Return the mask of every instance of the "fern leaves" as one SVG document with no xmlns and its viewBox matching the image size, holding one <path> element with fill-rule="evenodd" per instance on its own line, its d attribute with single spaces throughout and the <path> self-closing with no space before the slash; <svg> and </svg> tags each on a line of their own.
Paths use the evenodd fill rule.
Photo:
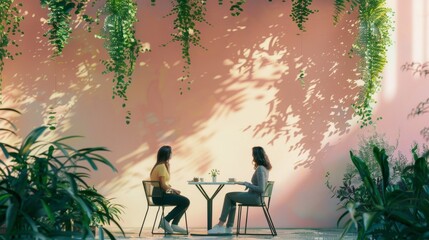
<svg viewBox="0 0 429 240">
<path fill-rule="evenodd" d="M 361 123 L 361 127 L 373 124 L 372 113 L 372 105 L 375 103 L 374 96 L 381 86 L 381 74 L 387 62 L 387 47 L 391 44 L 390 33 L 393 29 L 392 21 L 390 16 L 392 13 L 391 9 L 386 7 L 386 0 L 335 0 L 335 7 L 334 22 L 337 23 L 340 15 L 346 11 L 346 3 L 350 4 L 349 13 L 358 8 L 359 14 L 358 18 L 359 24 L 359 30 L 357 38 L 352 48 L 352 52 L 360 57 L 359 67 L 362 74 L 362 79 L 365 83 L 360 93 L 359 99 L 353 106 L 357 114 L 360 118 Z"/>
</svg>

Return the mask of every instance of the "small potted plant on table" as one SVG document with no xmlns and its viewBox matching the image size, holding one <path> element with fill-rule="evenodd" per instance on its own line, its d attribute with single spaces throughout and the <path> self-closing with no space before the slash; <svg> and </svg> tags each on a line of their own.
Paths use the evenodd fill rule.
<svg viewBox="0 0 429 240">
<path fill-rule="evenodd" d="M 212 178 L 212 182 L 216 182 L 216 179 L 217 177 L 220 173 L 221 172 L 217 169 L 213 169 L 209 172 L 209 176 L 210 174 Z"/>
</svg>

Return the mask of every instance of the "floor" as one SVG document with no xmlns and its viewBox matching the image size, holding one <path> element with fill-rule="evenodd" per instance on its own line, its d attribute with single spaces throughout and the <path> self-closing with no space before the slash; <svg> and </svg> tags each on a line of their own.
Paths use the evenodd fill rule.
<svg viewBox="0 0 429 240">
<path fill-rule="evenodd" d="M 151 235 L 151 229 L 144 229 L 141 236 L 138 238 L 139 229 L 124 229 L 126 236 L 125 238 L 118 233 L 114 233 L 115 237 L 119 240 L 132 239 L 161 239 L 165 238 L 168 239 L 192 239 L 199 240 L 230 239 L 250 239 L 248 240 L 257 239 L 269 239 L 306 240 L 338 240 L 342 233 L 342 229 L 277 229 L 278 235 L 274 237 L 270 236 L 245 235 L 219 236 L 193 236 L 192 233 L 205 233 L 204 229 L 190 229 L 190 234 L 186 236 L 182 235 L 170 235 L 164 236 L 163 234 L 159 234 Z M 267 233 L 270 231 L 267 229 L 248 229 L 248 232 L 257 233 Z M 357 235 L 351 233 L 346 235 L 343 239 L 349 240 L 356 239 Z"/>
</svg>

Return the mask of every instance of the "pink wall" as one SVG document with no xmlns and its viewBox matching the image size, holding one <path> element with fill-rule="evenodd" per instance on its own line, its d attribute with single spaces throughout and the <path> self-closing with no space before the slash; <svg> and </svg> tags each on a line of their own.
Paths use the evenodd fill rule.
<svg viewBox="0 0 429 240">
<path fill-rule="evenodd" d="M 353 41 L 353 16 L 345 16 L 337 26 L 333 26 L 332 15 L 334 10 L 331 1 L 314 1 L 314 7 L 320 11 L 312 16 L 306 26 L 308 32 L 300 33 L 290 18 L 290 3 L 250 1 L 245 5 L 245 11 L 238 17 L 230 17 L 227 3 L 219 7 L 214 0 L 209 2 L 207 19 L 211 26 L 201 23 L 202 43 L 208 50 L 196 48 L 191 49 L 192 65 L 192 90 L 179 95 L 179 87 L 187 87 L 178 82 L 182 66 L 179 47 L 176 43 L 163 48 L 158 46 L 169 41 L 173 18 L 161 18 L 168 13 L 169 6 L 160 0 L 154 8 L 147 1 L 138 4 L 140 21 L 137 27 L 137 36 L 153 50 L 140 56 L 129 93 L 128 105 L 132 113 L 132 123 L 127 126 L 124 122 L 125 113 L 120 106 L 122 102 L 111 100 L 111 75 L 102 75 L 103 67 L 99 61 L 106 58 L 103 42 L 82 29 L 82 24 L 76 26 L 69 44 L 61 57 L 49 60 L 50 48 L 42 35 L 48 27 L 42 24 L 47 15 L 36 0 L 24 3 L 27 15 L 22 25 L 25 35 L 20 44 L 23 55 L 16 60 L 7 62 L 3 74 L 3 94 L 4 106 L 15 107 L 25 112 L 16 121 L 22 136 L 41 124 L 47 123 L 48 106 L 55 106 L 58 122 L 57 130 L 49 133 L 48 138 L 66 135 L 84 135 L 83 140 L 73 142 L 79 146 L 106 146 L 112 151 L 106 155 L 120 171 L 114 174 L 106 168 L 94 173 L 92 181 L 105 194 L 126 206 L 122 221 L 123 227 L 139 227 L 146 207 L 140 180 L 147 177 L 154 162 L 157 149 L 166 143 L 173 147 L 172 172 L 172 183 L 191 199 L 188 219 L 191 227 L 205 227 L 205 201 L 195 187 L 187 185 L 186 181 L 195 176 L 208 178 L 208 171 L 212 168 L 221 169 L 220 181 L 232 177 L 249 181 L 253 170 L 251 163 L 251 147 L 258 145 L 265 147 L 274 167 L 269 178 L 276 181 L 271 211 L 277 227 L 334 227 L 339 214 L 335 200 L 324 185 L 326 171 L 330 171 L 334 182 L 339 184 L 344 168 L 349 163 L 348 150 L 356 147 L 360 135 L 374 131 L 373 126 L 361 130 L 350 106 L 358 94 L 356 65 L 358 58 L 348 58 L 347 53 Z M 375 117 L 382 116 L 376 127 L 377 132 L 386 134 L 393 144 L 398 140 L 400 150 L 407 154 L 413 141 L 423 142 L 419 132 L 427 123 L 427 116 L 409 119 L 407 115 L 413 107 L 428 97 L 426 89 L 429 81 L 400 70 L 402 63 L 413 60 L 428 61 L 426 27 L 428 12 L 424 1 L 388 1 L 396 12 L 396 24 L 395 41 L 389 53 L 389 63 L 375 109 Z M 243 188 L 226 186 L 215 201 L 214 214 L 217 219 L 224 192 Z M 296 78 L 302 68 L 307 70 L 303 83 Z M 418 59 L 412 59 L 418 52 L 415 47 L 424 52 Z M 263 225 L 263 220 L 254 220 L 251 225 Z M 416 30 L 420 35 L 412 34 Z"/>
</svg>

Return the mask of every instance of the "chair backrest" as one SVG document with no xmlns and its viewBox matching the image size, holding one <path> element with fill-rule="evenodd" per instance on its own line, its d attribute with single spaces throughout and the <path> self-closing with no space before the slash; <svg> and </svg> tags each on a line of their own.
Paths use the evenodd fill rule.
<svg viewBox="0 0 429 240">
<path fill-rule="evenodd" d="M 274 183 L 274 181 L 268 181 L 265 190 L 261 196 L 262 198 L 262 200 L 268 199 L 268 203 L 266 204 L 269 209 L 272 194 Z M 263 203 L 265 202 L 264 200 Z"/>
<path fill-rule="evenodd" d="M 162 191 L 154 191 L 155 188 L 159 188 L 160 190 L 160 182 L 158 181 L 151 181 L 143 180 L 142 182 L 146 197 L 147 203 L 150 206 L 158 206 L 153 202 L 152 198 L 155 197 L 162 197 Z"/>
</svg>

